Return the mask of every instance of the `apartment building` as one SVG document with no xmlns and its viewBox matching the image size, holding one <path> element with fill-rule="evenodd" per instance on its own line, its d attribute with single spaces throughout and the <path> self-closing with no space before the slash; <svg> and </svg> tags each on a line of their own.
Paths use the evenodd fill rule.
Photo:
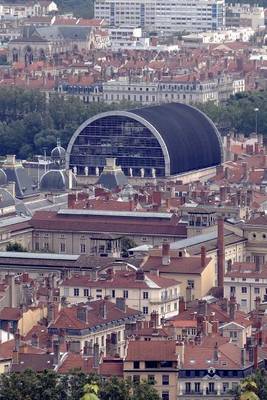
<svg viewBox="0 0 267 400">
<path fill-rule="evenodd" d="M 169 318 L 178 314 L 179 307 L 180 285 L 176 280 L 164 278 L 154 274 L 145 274 L 142 270 L 132 271 L 117 271 L 115 272 L 111 269 L 107 269 L 106 277 L 102 275 L 100 279 L 96 280 L 92 280 L 83 275 L 75 275 L 64 280 L 60 285 L 60 296 L 65 298 L 67 302 L 76 303 L 89 299 L 93 300 L 102 299 L 107 296 L 112 302 L 116 302 L 116 298 L 124 298 L 127 306 L 142 312 L 148 318 L 152 312 L 156 312 L 159 318 L 159 322 L 161 318 Z"/>
<path fill-rule="evenodd" d="M 140 382 L 146 379 L 149 383 L 154 384 L 162 400 L 177 400 L 178 355 L 175 340 L 153 340 L 149 341 L 145 340 L 137 340 L 128 342 L 123 369 L 124 369 L 124 379 L 129 378 L 133 380 L 133 382 Z"/>
<path fill-rule="evenodd" d="M 104 356 L 108 353 L 118 354 L 123 358 L 125 348 L 126 328 L 127 324 L 134 324 L 136 320 L 142 318 L 139 312 L 126 306 L 124 299 L 118 299 L 116 304 L 104 299 L 95 301 L 88 303 L 81 303 L 67 307 L 62 307 L 57 317 L 53 319 L 48 328 L 48 332 L 52 337 L 61 337 L 67 344 L 68 350 L 75 353 L 80 353 L 80 351 L 86 347 L 90 349 L 97 345 L 99 350 Z"/>
<path fill-rule="evenodd" d="M 138 0 L 134 1 L 124 0 L 97 0 L 94 6 L 95 18 L 104 18 L 110 26 L 122 26 L 124 25 L 137 27 L 141 27 L 147 31 L 154 31 L 161 32 L 165 34 L 185 31 L 192 32 L 211 30 L 216 30 L 224 26 L 225 18 L 224 0 L 198 0 L 200 1 L 180 0 Z"/>
<path fill-rule="evenodd" d="M 147 105 L 158 103 L 178 102 L 187 104 L 198 103 L 205 103 L 210 101 L 216 103 L 229 99 L 231 95 L 245 91 L 245 80 L 240 78 L 236 78 L 230 75 L 223 75 L 217 78 L 201 81 L 200 80 L 192 81 L 177 80 L 176 82 L 156 82 L 134 81 L 124 77 L 116 80 L 110 80 L 102 84 L 102 91 L 103 101 L 108 104 L 125 101 Z"/>
<path fill-rule="evenodd" d="M 257 5 L 243 4 L 238 3 L 234 4 L 228 4 L 226 7 L 226 11 L 225 20 L 226 26 L 233 27 L 250 27 L 255 30 L 261 28 L 259 27 L 264 27 L 265 23 L 264 11 L 264 7 L 258 7 Z"/>
<path fill-rule="evenodd" d="M 227 297 L 234 296 L 242 311 L 249 312 L 255 309 L 257 305 L 257 302 L 266 301 L 267 299 L 267 265 L 256 264 L 246 262 L 248 263 L 236 263 L 228 266 L 228 270 L 224 279 L 224 296 Z"/>
<path fill-rule="evenodd" d="M 30 1 L 26 2 L 18 2 L 14 1 L 14 3 L 10 2 L 0 2 L 0 18 L 26 18 L 32 16 L 42 16 L 50 14 L 48 13 L 58 12 L 58 7 L 54 1 L 39 0 L 31 2 Z"/>
</svg>

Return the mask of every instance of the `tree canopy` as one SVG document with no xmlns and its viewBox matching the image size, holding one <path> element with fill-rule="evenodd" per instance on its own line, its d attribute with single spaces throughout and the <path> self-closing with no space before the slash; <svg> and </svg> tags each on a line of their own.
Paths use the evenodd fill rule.
<svg viewBox="0 0 267 400">
<path fill-rule="evenodd" d="M 87 375 L 79 371 L 74 371 L 70 374 L 60 375 L 51 370 L 40 373 L 36 373 L 30 370 L 26 370 L 21 373 L 0 374 L 0 400 L 161 400 L 154 386 L 144 382 L 136 384 L 128 380 L 119 379 L 116 377 L 103 381 L 96 374 Z"/>
</svg>

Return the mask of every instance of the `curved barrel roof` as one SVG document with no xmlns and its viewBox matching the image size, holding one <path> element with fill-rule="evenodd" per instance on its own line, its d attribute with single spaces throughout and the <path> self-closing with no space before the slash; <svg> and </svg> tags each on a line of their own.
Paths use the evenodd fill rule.
<svg viewBox="0 0 267 400">
<path fill-rule="evenodd" d="M 213 122 L 203 113 L 194 107 L 179 103 L 170 103 L 166 104 L 133 110 L 129 111 L 141 117 L 154 126 L 161 136 L 165 143 L 170 157 L 170 174 L 173 175 L 182 172 L 213 166 L 221 163 L 223 156 L 222 141 L 219 133 Z"/>
</svg>

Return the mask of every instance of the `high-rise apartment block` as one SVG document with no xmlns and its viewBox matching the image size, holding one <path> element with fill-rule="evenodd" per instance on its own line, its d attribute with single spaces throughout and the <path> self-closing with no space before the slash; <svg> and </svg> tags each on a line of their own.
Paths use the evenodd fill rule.
<svg viewBox="0 0 267 400">
<path fill-rule="evenodd" d="M 165 33 L 174 33 L 186 31 L 189 32 L 197 32 L 211 30 L 216 30 L 224 26 L 225 20 L 225 4 L 224 0 L 136 0 L 132 1 L 128 0 L 95 0 L 95 18 L 104 18 L 110 26 L 130 26 L 141 27 L 147 31 L 155 31 Z"/>
</svg>

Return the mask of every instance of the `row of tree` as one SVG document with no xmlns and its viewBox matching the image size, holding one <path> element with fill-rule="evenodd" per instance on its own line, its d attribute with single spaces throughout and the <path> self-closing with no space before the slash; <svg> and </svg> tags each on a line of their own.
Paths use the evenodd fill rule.
<svg viewBox="0 0 267 400">
<path fill-rule="evenodd" d="M 115 377 L 104 381 L 100 379 L 98 375 L 86 375 L 79 371 L 74 371 L 70 374 L 60 375 L 51 370 L 40 373 L 36 373 L 31 370 L 26 370 L 21 373 L 2 374 L 0 377 L 0 399 L 5 400 L 97 400 L 160 400 L 158 393 L 153 385 L 143 382 L 135 385 L 131 381 L 119 379 Z"/>
<path fill-rule="evenodd" d="M 35 154 L 43 154 L 45 147 L 48 152 L 55 146 L 57 138 L 60 138 L 63 146 L 67 146 L 71 136 L 80 124 L 90 117 L 100 112 L 118 109 L 133 108 L 133 104 L 125 103 L 109 105 L 102 103 L 95 103 L 85 104 L 77 97 L 69 97 L 65 100 L 57 94 L 51 96 L 49 102 L 46 99 L 45 94 L 40 91 L 5 87 L 0 89 L 0 155 L 15 154 L 20 158 L 26 159 L 30 158 Z M 264 134 L 267 130 L 267 92 L 256 92 L 254 93 L 242 93 L 235 96 L 222 105 L 211 103 L 201 104 L 197 106 L 209 116 L 217 125 L 223 134 L 230 130 L 234 130 L 248 135 L 256 129 L 256 117 L 258 131 Z"/>
</svg>

